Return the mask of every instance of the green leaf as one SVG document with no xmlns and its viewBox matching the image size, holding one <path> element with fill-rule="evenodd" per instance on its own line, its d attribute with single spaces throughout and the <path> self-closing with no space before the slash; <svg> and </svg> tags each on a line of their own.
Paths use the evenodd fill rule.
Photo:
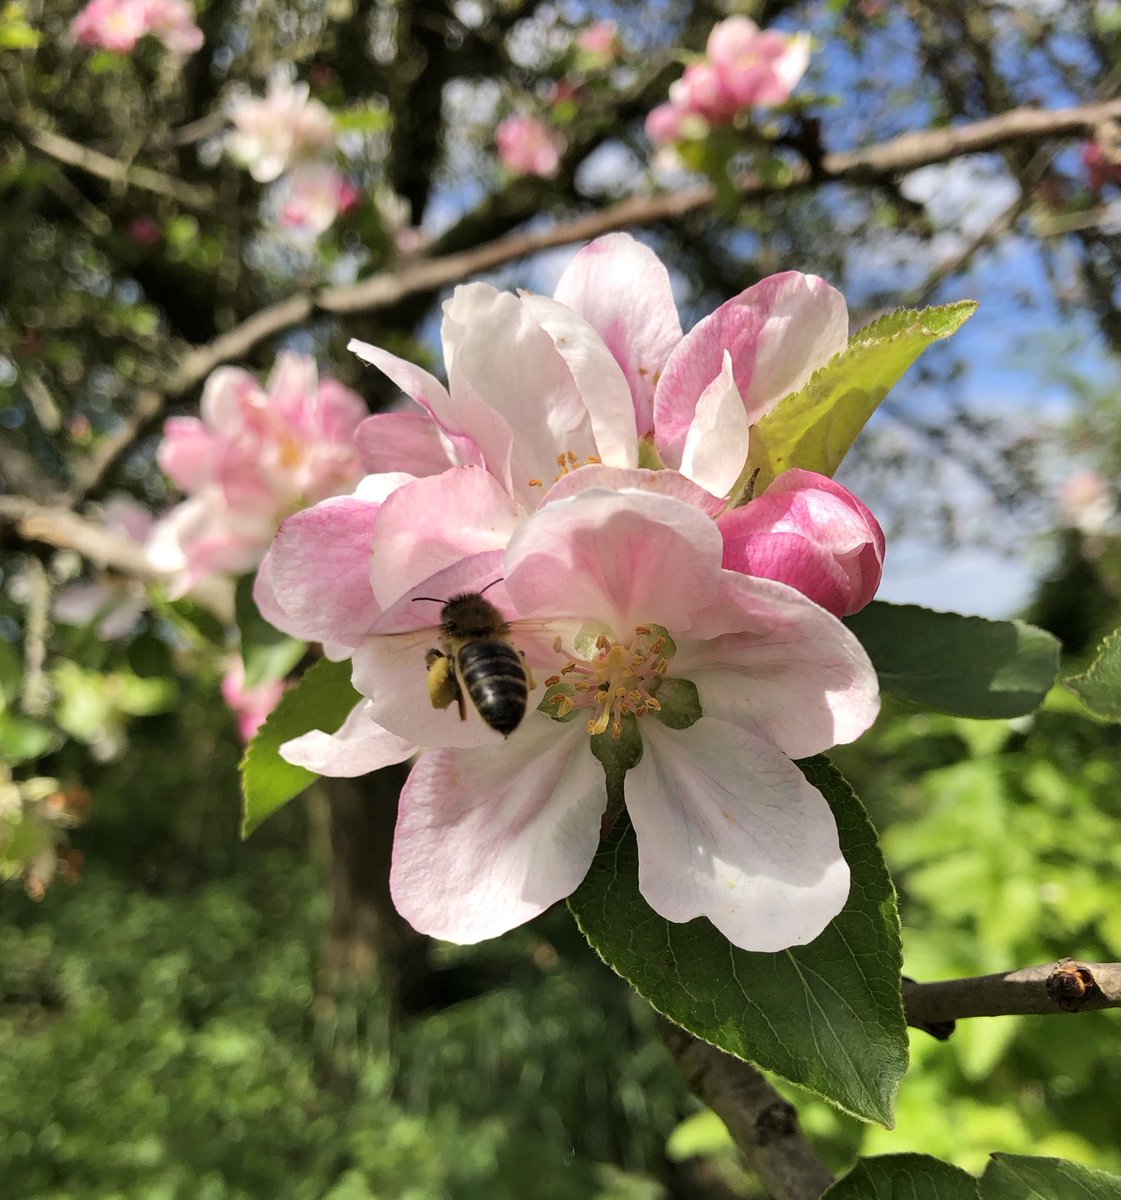
<svg viewBox="0 0 1121 1200">
<path fill-rule="evenodd" d="M 826 1191 L 821 1200 L 978 1200 L 977 1180 L 962 1169 L 927 1155 L 907 1153 L 860 1160 L 845 1177 Z"/>
<path fill-rule="evenodd" d="M 285 678 L 301 660 L 307 649 L 307 643 L 293 638 L 281 632 L 268 623 L 258 610 L 252 596 L 254 577 L 246 576 L 238 580 L 235 599 L 235 613 L 240 632 L 241 652 L 245 670 L 245 688 L 253 688 Z"/>
<path fill-rule="evenodd" d="M 1008 718 L 1035 712 L 1055 680 L 1058 667 L 1059 642 L 1047 632 L 1019 621 L 998 621 L 952 613 L 937 612 L 917 606 L 875 602 L 844 621 L 864 645 L 876 669 L 882 690 L 909 702 L 958 716 L 978 718 Z"/>
<path fill-rule="evenodd" d="M 928 346 L 955 333 L 977 308 L 976 302 L 965 301 L 921 310 L 896 310 L 854 334 L 846 348 L 812 376 L 807 384 L 784 399 L 753 428 L 744 479 L 749 479 L 758 471 L 753 487 L 757 495 L 780 473 L 795 466 L 832 476 L 862 428 L 895 384 Z"/>
<path fill-rule="evenodd" d="M 1121 1178 L 1097 1169 L 1061 1159 L 1001 1154 L 993 1154 L 980 1181 L 979 1194 L 981 1200 L 1116 1200 L 1121 1191 Z"/>
<path fill-rule="evenodd" d="M 620 817 L 600 849 L 585 880 L 568 902 L 583 932 L 600 956 L 661 1013 L 698 1037 L 811 1090 L 857 1116 L 891 1125 L 895 1089 L 907 1065 L 907 1038 L 900 998 L 901 950 L 894 891 L 870 823 L 852 789 L 828 760 L 820 757 L 799 764 L 808 779 L 830 802 L 839 826 L 841 847 L 852 873 L 852 889 L 844 910 L 813 943 L 773 954 L 745 952 L 734 947 L 704 918 L 681 924 L 668 922 L 650 910 L 638 891 L 637 849 L 630 823 Z"/>
<path fill-rule="evenodd" d="M 315 729 L 330 733 L 336 732 L 360 698 L 350 683 L 351 663 L 346 660 L 338 662 L 322 659 L 313 665 L 293 688 L 289 689 L 248 746 L 241 765 L 244 807 L 241 836 L 247 837 L 268 817 L 309 786 L 318 776 L 310 771 L 287 762 L 280 757 L 279 748 L 284 742 Z"/>
<path fill-rule="evenodd" d="M 0 711 L 0 761 L 11 766 L 41 757 L 58 745 L 59 737 L 52 729 L 28 717 Z"/>
<path fill-rule="evenodd" d="M 1107 720 L 1121 721 L 1121 630 L 1116 630 L 1104 639 L 1092 664 L 1084 673 L 1064 679 L 1066 684 L 1093 714 Z"/>
</svg>

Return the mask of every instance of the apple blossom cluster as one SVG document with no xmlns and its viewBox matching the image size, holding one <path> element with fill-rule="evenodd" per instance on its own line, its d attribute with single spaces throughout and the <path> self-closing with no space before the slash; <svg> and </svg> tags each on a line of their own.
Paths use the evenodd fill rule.
<svg viewBox="0 0 1121 1200">
<path fill-rule="evenodd" d="M 75 16 L 70 30 L 78 43 L 126 54 L 132 53 L 142 37 L 151 36 L 160 41 L 172 53 L 183 55 L 194 53 L 203 45 L 204 35 L 195 22 L 194 7 L 186 0 L 92 0 Z"/>
<path fill-rule="evenodd" d="M 350 346 L 412 399 L 409 410 L 372 415 L 357 429 L 356 443 L 367 475 L 350 495 L 330 498 L 285 520 L 258 574 L 254 596 L 265 618 L 293 636 L 322 642 L 329 657 L 350 662 L 360 701 L 336 733 L 314 730 L 283 745 L 283 757 L 322 774 L 355 776 L 417 756 L 401 795 L 391 875 L 394 904 L 419 931 L 463 944 L 494 936 L 531 918 L 578 887 L 595 853 L 608 799 L 601 754 L 631 746 L 623 797 L 638 839 L 640 891 L 654 910 L 673 922 L 705 916 L 738 947 L 769 951 L 809 941 L 841 910 L 850 879 L 828 804 L 792 761 L 853 740 L 871 725 L 880 704 L 876 674 L 860 643 L 837 618 L 866 604 L 880 581 L 884 537 L 868 509 L 833 481 L 806 471 L 789 472 L 741 508 L 724 511 L 746 461 L 752 426 L 847 344 L 847 311 L 841 295 L 818 278 L 787 271 L 750 288 L 683 333 L 665 268 L 652 251 L 626 235 L 613 233 L 583 248 L 564 271 L 553 297 L 503 293 L 482 282 L 460 286 L 444 306 L 442 337 L 448 384 L 385 350 L 357 341 Z M 530 675 L 527 714 L 505 739 L 473 710 L 433 707 L 426 672 L 427 652 L 440 645 L 441 602 L 485 587 Z"/>
<path fill-rule="evenodd" d="M 177 417 L 167 420 L 157 458 L 162 469 L 188 497 L 158 520 L 147 545 L 150 562 L 159 570 L 173 577 L 172 594 L 183 595 L 199 580 L 213 574 L 240 574 L 256 569 L 283 517 L 327 497 L 350 491 L 362 475 L 353 435 L 368 411 L 361 398 L 334 379 L 319 379 L 314 359 L 294 353 L 281 353 L 265 388 L 244 369 L 224 367 L 212 372 L 204 387 L 199 417 Z"/>
<path fill-rule="evenodd" d="M 271 75 L 264 98 L 237 93 L 227 103 L 227 114 L 233 127 L 226 139 L 226 151 L 259 182 L 266 183 L 280 179 L 282 195 L 278 207 L 280 223 L 294 231 L 317 236 L 330 227 L 338 216 L 355 205 L 360 194 L 333 162 L 337 144 L 337 132 L 333 115 L 323 103 L 311 97 L 307 82 L 295 82 L 282 70 Z"/>
<path fill-rule="evenodd" d="M 651 141 L 660 145 L 706 137 L 711 128 L 731 124 L 739 114 L 756 107 L 784 104 L 808 67 L 810 51 L 809 34 L 786 35 L 772 30 L 762 30 L 748 17 L 736 14 L 715 25 L 709 35 L 704 58 L 687 66 L 681 78 L 670 87 L 669 101 L 653 109 L 646 118 L 646 132 Z"/>
<path fill-rule="evenodd" d="M 220 686 L 221 695 L 226 705 L 235 716 L 239 735 L 243 742 L 249 742 L 279 702 L 286 686 L 283 680 L 276 680 L 250 687 L 246 686 L 245 666 L 241 657 L 235 655 L 227 662 Z"/>
</svg>

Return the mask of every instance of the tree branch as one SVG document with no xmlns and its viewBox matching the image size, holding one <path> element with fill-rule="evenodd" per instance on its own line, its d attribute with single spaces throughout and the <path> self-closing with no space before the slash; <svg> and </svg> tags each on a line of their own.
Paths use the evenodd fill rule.
<svg viewBox="0 0 1121 1200">
<path fill-rule="evenodd" d="M 904 979 L 903 994 L 908 1024 L 928 1031 L 937 1037 L 948 1037 L 954 1020 L 964 1017 L 1068 1013 L 1121 1007 L 1121 963 L 1088 963 L 1067 959 L 1001 974 L 925 983 Z"/>
<path fill-rule="evenodd" d="M 166 582 L 168 577 L 156 570 L 149 561 L 142 546 L 127 538 L 114 533 L 95 521 L 62 508 L 48 507 L 20 497 L 0 496 L 0 526 L 9 525 L 24 542 L 49 545 L 54 548 L 73 550 L 96 565 L 145 582 Z M 233 620 L 233 590 L 228 580 L 214 577 L 203 581 L 191 588 L 191 597 L 226 621 Z"/>
<path fill-rule="evenodd" d="M 22 129 L 19 134 L 27 143 L 54 160 L 80 170 L 118 186 L 135 188 L 172 199 L 187 209 L 204 212 L 212 211 L 214 203 L 214 193 L 208 188 L 187 182 L 151 168 L 115 159 L 51 131 L 39 129 Z"/>
<path fill-rule="evenodd" d="M 658 195 L 634 197 L 544 229 L 513 234 L 468 250 L 374 274 L 353 284 L 300 292 L 258 312 L 213 341 L 190 351 L 165 388 L 163 402 L 188 395 L 220 364 L 245 357 L 256 345 L 305 321 L 317 311 L 338 314 L 380 311 L 412 295 L 435 292 L 469 277 L 550 248 L 582 242 L 611 231 L 674 219 L 712 204 L 716 191 L 706 184 Z M 830 182 L 882 180 L 923 166 L 1021 141 L 1091 132 L 1102 121 L 1121 117 L 1121 100 L 1059 110 L 1016 109 L 990 119 L 950 129 L 909 133 L 863 150 L 825 155 L 817 169 L 796 165 L 780 180 L 748 174 L 739 180 L 739 193 L 744 200 Z M 105 448 L 96 472 L 85 472 L 69 493 L 74 503 L 90 492 L 129 445 L 159 414 L 160 407 L 136 413 Z"/>
<path fill-rule="evenodd" d="M 696 1038 L 663 1018 L 658 1021 L 662 1037 L 695 1094 L 723 1120 L 735 1142 L 773 1200 L 816 1200 L 835 1180 L 800 1130 L 795 1109 L 776 1092 L 756 1068 Z"/>
</svg>

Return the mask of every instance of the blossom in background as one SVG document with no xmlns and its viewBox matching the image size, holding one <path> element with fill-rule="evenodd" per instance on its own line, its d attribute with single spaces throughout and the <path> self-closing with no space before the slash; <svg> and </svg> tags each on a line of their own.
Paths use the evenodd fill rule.
<svg viewBox="0 0 1121 1200">
<path fill-rule="evenodd" d="M 497 128 L 495 136 L 499 160 L 510 171 L 519 175 L 532 175 L 548 178 L 554 177 L 559 170 L 561 157 L 567 148 L 567 141 L 560 132 L 532 116 L 514 115 L 503 120 Z"/>
<path fill-rule="evenodd" d="M 296 166 L 284 176 L 282 183 L 286 193 L 279 210 L 279 222 L 291 231 L 318 236 L 327 230 L 339 215 L 354 207 L 359 197 L 358 189 L 333 165 L 324 163 L 304 163 Z"/>
<path fill-rule="evenodd" d="M 133 631 L 148 603 L 146 590 L 140 581 L 111 575 L 104 575 L 92 582 L 67 584 L 56 591 L 52 611 L 54 619 L 64 624 L 86 626 L 96 622 L 95 631 L 99 638 L 106 641 L 126 636 Z M 107 501 L 103 507 L 102 525 L 108 531 L 142 546 L 146 544 L 153 528 L 154 518 L 148 510 L 128 496 L 116 496 Z"/>
<path fill-rule="evenodd" d="M 163 232 L 157 220 L 148 214 L 142 214 L 131 218 L 125 229 L 126 236 L 138 245 L 149 246 L 159 245 L 163 238 Z"/>
<path fill-rule="evenodd" d="M 77 43 L 98 47 L 119 53 L 131 53 L 142 36 L 151 35 L 160 41 L 173 53 L 186 55 L 197 51 L 204 43 L 204 35 L 195 22 L 193 6 L 185 0 L 93 0 L 75 16 L 71 29 Z"/>
<path fill-rule="evenodd" d="M 1105 478 L 1097 470 L 1085 469 L 1072 474 L 1062 484 L 1059 493 L 1059 505 L 1061 513 L 1070 527 L 1091 538 L 1101 534 L 1108 526 L 1116 511 L 1114 496 Z"/>
<path fill-rule="evenodd" d="M 297 163 L 333 153 L 336 143 L 336 126 L 330 110 L 318 100 L 311 98 L 309 84 L 294 81 L 284 72 L 275 72 L 269 80 L 266 95 L 262 98 L 237 94 L 227 102 L 227 114 L 234 128 L 227 136 L 225 149 L 259 182 L 270 182 Z"/>
<path fill-rule="evenodd" d="M 746 16 L 734 15 L 715 25 L 709 35 L 704 59 L 688 65 L 681 79 L 671 85 L 668 103 L 657 107 L 647 116 L 646 131 L 650 140 L 660 145 L 686 137 L 703 137 L 710 126 L 727 125 L 746 109 L 784 104 L 808 67 L 810 51 L 809 34 L 785 35 L 772 30 L 762 30 Z"/>
<path fill-rule="evenodd" d="M 767 278 L 725 303 L 684 335 L 666 269 L 651 250 L 626 234 L 610 234 L 583 247 L 560 275 L 553 300 L 525 292 L 515 297 L 480 283 L 459 287 L 445 305 L 442 332 L 448 387 L 416 366 L 367 343 L 352 341 L 350 348 L 390 377 L 419 407 L 412 411 L 372 416 L 359 431 L 358 444 L 367 471 L 431 475 L 455 465 L 484 465 L 522 511 L 536 509 L 549 486 L 580 465 L 638 466 L 642 441 L 654 447 L 664 463 L 709 493 L 713 506 L 734 487 L 747 459 L 751 427 L 848 344 L 848 313 L 842 294 L 815 276 L 790 271 Z M 527 413 L 527 381 L 531 381 L 536 410 Z"/>
<path fill-rule="evenodd" d="M 469 466 L 442 473 L 427 506 L 393 503 L 407 488 L 393 489 L 372 514 L 343 500 L 329 501 L 284 523 L 263 570 L 271 600 L 297 632 L 329 642 L 335 655 L 350 653 L 362 702 L 337 734 L 310 733 L 282 747 L 286 759 L 325 774 L 359 774 L 422 752 L 402 792 L 391 879 L 395 905 L 417 929 L 446 939 L 471 943 L 523 923 L 576 888 L 595 854 L 606 797 L 603 771 L 589 744 L 593 733 L 617 738 L 634 719 L 644 747 L 640 763 L 626 777 L 626 799 L 639 842 L 641 891 L 654 909 L 675 922 L 705 915 L 741 948 L 770 951 L 813 939 L 844 904 L 849 879 L 828 805 L 791 762 L 857 737 L 875 718 L 879 700 L 875 672 L 858 642 L 836 618 L 789 586 L 722 569 L 723 538 L 709 514 L 627 471 L 575 471 L 568 496 L 547 503 L 509 533 L 477 519 L 463 501 L 485 473 Z M 425 652 L 437 635 L 417 598 L 476 590 L 498 581 L 487 593 L 503 614 L 536 679 L 528 715 L 506 741 L 476 717 L 432 709 L 425 682 Z"/>
<path fill-rule="evenodd" d="M 229 661 L 221 681 L 220 689 L 223 700 L 236 718 L 239 735 L 244 743 L 250 741 L 281 699 L 286 685 L 282 679 L 246 688 L 244 663 L 240 656 L 234 656 Z"/>
<path fill-rule="evenodd" d="M 80 875 L 83 863 L 81 852 L 66 847 L 67 830 L 84 822 L 88 816 L 91 800 L 89 792 L 81 787 L 62 789 L 54 778 L 37 777 L 22 781 L 13 780 L 9 769 L 0 762 L 0 879 L 22 879 L 26 892 L 32 899 L 40 900 L 57 874 L 74 883 Z"/>
<path fill-rule="evenodd" d="M 617 61 L 622 47 L 616 22 L 608 20 L 600 20 L 578 31 L 574 37 L 574 44 L 591 66 L 602 69 Z"/>
<path fill-rule="evenodd" d="M 840 618 L 859 611 L 872 600 L 881 582 L 885 544 L 883 532 L 872 513 L 849 490 L 827 477 L 799 468 L 781 473 L 760 497 L 722 514 L 717 522 L 724 540 L 723 566 L 751 576 L 774 579 L 791 585 Z"/>
<path fill-rule="evenodd" d="M 319 379 L 313 358 L 285 352 L 279 356 L 265 389 L 250 373 L 226 366 L 213 372 L 204 386 L 199 417 L 169 418 L 158 454 L 159 465 L 189 498 L 160 518 L 147 548 L 155 568 L 175 576 L 174 593 L 181 595 L 200 579 L 215 572 L 239 574 L 257 567 L 283 517 L 328 496 L 350 491 L 362 473 L 354 443 L 354 433 L 367 411 L 360 397 L 333 379 Z"/>
<path fill-rule="evenodd" d="M 1081 152 L 1081 159 L 1085 174 L 1087 190 L 1094 196 L 1098 196 L 1106 186 L 1121 183 L 1121 142 L 1111 146 L 1109 152 L 1101 142 L 1096 140 L 1084 143 Z"/>
</svg>

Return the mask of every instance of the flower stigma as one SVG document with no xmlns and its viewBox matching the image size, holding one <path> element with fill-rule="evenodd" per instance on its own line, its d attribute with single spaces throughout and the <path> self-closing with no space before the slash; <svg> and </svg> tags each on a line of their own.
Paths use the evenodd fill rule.
<svg viewBox="0 0 1121 1200">
<path fill-rule="evenodd" d="M 663 708 L 655 693 L 665 677 L 674 649 L 672 641 L 661 627 L 641 625 L 636 627 L 628 642 L 615 641 L 604 632 L 595 635 L 590 658 L 570 657 L 559 673 L 545 680 L 549 692 L 542 704 L 555 710 L 550 714 L 561 720 L 578 709 L 593 710 L 586 726 L 590 735 L 602 734 L 610 729 L 613 738 L 621 738 L 624 717 L 630 714 L 640 717 Z M 558 637 L 553 645 L 558 654 L 563 651 Z"/>
</svg>

